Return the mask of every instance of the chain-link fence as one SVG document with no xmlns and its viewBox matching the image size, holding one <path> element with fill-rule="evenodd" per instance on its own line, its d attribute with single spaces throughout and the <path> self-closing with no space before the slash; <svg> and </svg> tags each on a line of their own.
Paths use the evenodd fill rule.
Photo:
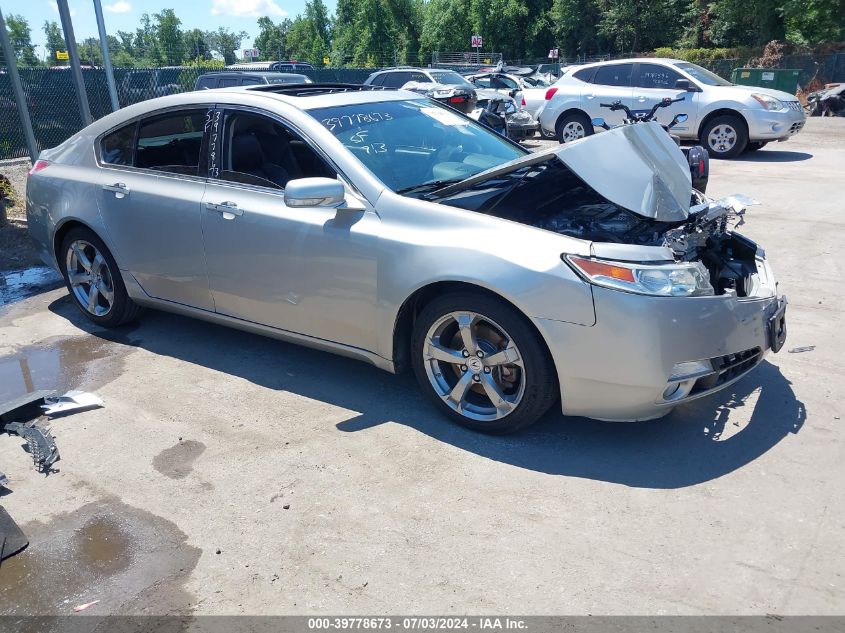
<svg viewBox="0 0 845 633">
<path fill-rule="evenodd" d="M 39 150 L 56 146 L 83 127 L 70 67 L 50 68 L 18 68 Z M 162 67 L 158 68 L 115 68 L 114 73 L 120 105 L 125 106 L 156 97 L 185 92 L 193 90 L 198 77 L 212 69 L 199 67 Z M 0 160 L 27 156 L 28 152 L 9 75 L 0 67 Z M 103 69 L 82 68 L 82 72 L 92 116 L 97 119 L 112 112 L 106 76 Z M 302 71 L 316 82 L 362 83 L 376 68 L 326 68 Z"/>
<path fill-rule="evenodd" d="M 20 68 L 19 72 L 39 149 L 54 147 L 83 127 L 71 73 L 69 67 L 40 68 Z M 136 68 L 115 68 L 115 76 L 120 104 L 124 106 L 151 98 L 193 90 L 198 77 L 212 68 L 185 66 L 181 67 Z M 28 152 L 9 76 L 5 69 L 0 66 L 0 159 L 28 156 Z M 781 67 L 800 69 L 799 83 L 804 87 L 811 82 L 845 82 L 845 53 L 824 56 L 792 55 L 782 59 Z M 104 69 L 87 68 L 82 70 L 92 116 L 97 119 L 112 111 Z M 361 83 L 378 68 L 324 68 L 304 71 L 314 82 Z M 717 60 L 703 65 L 728 80 L 733 69 L 747 64 L 748 60 Z M 482 63 L 486 65 L 488 57 L 483 57 Z"/>
</svg>

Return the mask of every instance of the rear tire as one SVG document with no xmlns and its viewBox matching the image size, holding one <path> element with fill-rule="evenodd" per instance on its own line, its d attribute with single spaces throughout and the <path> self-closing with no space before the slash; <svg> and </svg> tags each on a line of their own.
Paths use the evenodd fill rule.
<svg viewBox="0 0 845 633">
<path fill-rule="evenodd" d="M 557 140 L 562 144 L 592 135 L 594 131 L 591 121 L 586 115 L 580 112 L 574 112 L 564 116 L 557 122 L 556 129 Z"/>
<path fill-rule="evenodd" d="M 59 261 L 66 285 L 75 305 L 90 320 L 99 326 L 110 328 L 119 326 L 134 320 L 138 315 L 140 308 L 128 295 L 116 262 L 106 246 L 98 236 L 87 227 L 73 227 L 65 236 L 60 247 Z"/>
<path fill-rule="evenodd" d="M 748 133 L 745 121 L 737 115 L 722 115 L 710 119 L 701 130 L 700 139 L 701 143 L 708 151 L 711 158 L 733 158 L 741 154 L 745 149 L 748 143 Z"/>
<path fill-rule="evenodd" d="M 413 369 L 420 387 L 439 409 L 457 423 L 471 429 L 493 434 L 506 434 L 527 427 L 543 415 L 557 399 L 558 386 L 552 360 L 543 342 L 523 315 L 502 301 L 478 292 L 454 292 L 438 297 L 423 308 L 414 323 L 411 348 Z"/>
</svg>

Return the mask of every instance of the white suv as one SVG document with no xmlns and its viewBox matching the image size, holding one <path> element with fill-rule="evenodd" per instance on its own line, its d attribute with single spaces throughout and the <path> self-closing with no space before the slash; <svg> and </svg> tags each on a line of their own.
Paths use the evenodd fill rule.
<svg viewBox="0 0 845 633">
<path fill-rule="evenodd" d="M 546 93 L 546 99 L 538 114 L 539 122 L 544 132 L 555 135 L 561 143 L 594 133 L 591 119 L 601 117 L 611 126 L 621 124 L 625 114 L 621 111 L 614 112 L 600 105 L 620 101 L 634 111 L 647 110 L 663 98 L 684 96 L 684 100 L 660 110 L 660 121 L 666 125 L 678 113 L 688 114 L 687 121 L 672 128 L 672 132 L 684 139 L 700 141 L 714 157 L 731 158 L 746 150 L 757 150 L 770 141 L 783 141 L 801 130 L 805 121 L 804 111 L 796 97 L 785 92 L 756 87 L 734 85 L 700 66 L 680 60 L 653 58 L 642 58 L 603 62 L 570 68 Z"/>
</svg>

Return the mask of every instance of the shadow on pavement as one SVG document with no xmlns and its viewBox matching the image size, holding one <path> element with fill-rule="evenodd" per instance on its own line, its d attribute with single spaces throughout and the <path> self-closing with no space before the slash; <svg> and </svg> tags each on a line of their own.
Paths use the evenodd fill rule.
<svg viewBox="0 0 845 633">
<path fill-rule="evenodd" d="M 87 322 L 67 297 L 51 302 L 50 310 L 97 337 L 122 345 L 128 345 L 235 376 L 266 388 L 287 391 L 359 413 L 336 426 L 342 432 L 365 432 L 370 428 L 387 422 L 405 425 L 438 440 L 489 459 L 542 473 L 592 479 L 645 488 L 680 488 L 716 479 L 748 464 L 780 442 L 787 434 L 799 432 L 807 415 L 803 404 L 794 394 L 789 381 L 772 365 L 765 361 L 747 377 L 716 395 L 681 406 L 662 420 L 634 423 L 608 423 L 562 416 L 556 406 L 537 424 L 516 435 L 496 437 L 469 431 L 450 422 L 421 394 L 411 374 L 395 376 L 358 361 L 159 311 L 145 311 L 138 324 L 108 331 Z"/>
<path fill-rule="evenodd" d="M 763 148 L 757 151 L 744 153 L 733 160 L 745 162 L 756 162 L 760 163 L 769 162 L 775 163 L 804 161 L 812 158 L 813 154 L 797 151 L 791 151 L 768 149 Z"/>
</svg>

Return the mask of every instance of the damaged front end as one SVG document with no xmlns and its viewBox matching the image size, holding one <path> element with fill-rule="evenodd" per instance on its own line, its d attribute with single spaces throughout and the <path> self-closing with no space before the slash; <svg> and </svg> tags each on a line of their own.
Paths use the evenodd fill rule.
<svg viewBox="0 0 845 633">
<path fill-rule="evenodd" d="M 546 152 L 529 155 L 428 194 L 429 200 L 506 219 L 591 242 L 591 259 L 563 257 L 588 282 L 639 294 L 663 296 L 699 296 L 733 294 L 738 297 L 775 296 L 776 288 L 762 250 L 753 242 L 732 230 L 743 221 L 746 206 L 757 203 L 740 195 L 713 201 L 692 188 L 689 168 L 680 150 L 657 123 L 617 128 Z"/>
</svg>

